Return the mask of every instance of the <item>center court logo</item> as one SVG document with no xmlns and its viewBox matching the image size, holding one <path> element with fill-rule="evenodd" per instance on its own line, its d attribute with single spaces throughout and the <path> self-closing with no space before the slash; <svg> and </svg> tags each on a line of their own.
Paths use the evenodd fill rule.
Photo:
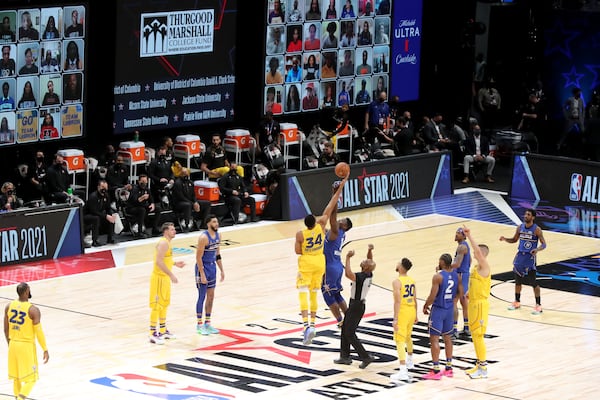
<svg viewBox="0 0 600 400">
<path fill-rule="evenodd" d="M 581 199 L 581 192 L 582 188 L 583 178 L 582 174 L 576 173 L 571 174 L 570 186 L 569 199 L 572 201 L 580 201 Z"/>
</svg>

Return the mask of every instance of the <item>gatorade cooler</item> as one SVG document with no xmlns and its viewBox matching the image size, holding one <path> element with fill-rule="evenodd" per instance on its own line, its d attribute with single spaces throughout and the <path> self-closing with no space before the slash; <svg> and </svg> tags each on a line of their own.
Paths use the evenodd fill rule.
<svg viewBox="0 0 600 400">
<path fill-rule="evenodd" d="M 180 146 L 174 146 L 175 156 L 183 158 L 190 156 L 196 157 L 200 155 L 201 151 L 201 147 L 200 138 L 198 135 L 186 134 L 177 136 L 175 140 L 176 144 L 183 145 L 187 147 L 187 154 L 176 154 L 182 150 Z"/>
<path fill-rule="evenodd" d="M 127 154 L 123 153 L 124 158 L 129 158 L 131 155 L 131 162 L 135 163 L 140 162 L 145 162 L 145 146 L 144 142 L 126 141 L 119 144 L 119 150 L 130 153 L 131 154 Z"/>
<path fill-rule="evenodd" d="M 252 194 L 251 196 L 255 199 L 256 209 L 256 215 L 262 215 L 266 204 L 267 196 L 264 194 Z M 247 215 L 251 213 L 250 207 L 246 205 L 245 207 L 244 205 L 244 211 Z"/>
<path fill-rule="evenodd" d="M 83 151 L 75 149 L 66 149 L 64 150 L 60 150 L 56 153 L 63 157 L 63 158 L 69 171 L 80 171 L 85 170 L 84 154 Z"/>
<path fill-rule="evenodd" d="M 206 200 L 211 202 L 215 202 L 219 200 L 220 196 L 219 188 L 217 182 L 201 180 L 197 180 L 199 181 L 194 181 L 194 188 L 195 196 L 197 200 Z"/>
<path fill-rule="evenodd" d="M 243 151 L 247 151 L 250 147 L 250 131 L 243 129 L 232 129 L 226 131 L 224 143 L 224 147 L 226 151 L 230 152 Z"/>
<path fill-rule="evenodd" d="M 292 123 L 280 123 L 280 127 L 281 135 L 285 135 L 285 142 L 295 142 L 299 141 L 299 134 L 298 129 L 296 124 Z"/>
</svg>

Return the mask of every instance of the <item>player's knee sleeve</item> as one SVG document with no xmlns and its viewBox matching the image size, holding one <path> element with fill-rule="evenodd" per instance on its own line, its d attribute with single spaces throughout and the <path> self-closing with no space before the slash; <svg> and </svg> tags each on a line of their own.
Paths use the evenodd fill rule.
<svg viewBox="0 0 600 400">
<path fill-rule="evenodd" d="M 22 383 L 19 379 L 14 379 L 13 384 L 13 391 L 16 399 L 19 395 L 21 389 Z"/>
<path fill-rule="evenodd" d="M 394 334 L 394 338 L 396 345 L 397 354 L 400 361 L 405 361 L 406 359 L 406 350 L 405 345 L 406 339 L 405 335 L 397 334 L 398 333 Z"/>
<path fill-rule="evenodd" d="M 484 335 L 480 332 L 482 331 L 478 331 L 476 332 L 471 334 L 472 340 L 474 345 L 476 356 L 478 360 L 485 360 L 487 359 L 485 342 L 484 339 Z"/>
<path fill-rule="evenodd" d="M 197 314 L 202 314 L 203 310 L 203 307 L 206 296 L 207 290 L 207 285 L 201 285 L 198 289 L 198 297 L 196 307 Z"/>
<path fill-rule="evenodd" d="M 308 291 L 306 290 L 299 290 L 299 297 L 300 307 L 301 311 L 308 310 Z"/>
<path fill-rule="evenodd" d="M 312 312 L 316 312 L 318 308 L 318 289 L 315 289 L 310 291 L 310 311 Z"/>
<path fill-rule="evenodd" d="M 29 381 L 23 382 L 22 387 L 21 385 L 20 395 L 24 396 L 28 399 L 29 395 L 31 392 L 35 383 L 35 380 L 31 380 L 33 381 Z"/>
<path fill-rule="evenodd" d="M 409 335 L 406 339 L 406 347 L 407 353 L 412 354 L 413 352 L 413 342 L 411 337 Z"/>
</svg>

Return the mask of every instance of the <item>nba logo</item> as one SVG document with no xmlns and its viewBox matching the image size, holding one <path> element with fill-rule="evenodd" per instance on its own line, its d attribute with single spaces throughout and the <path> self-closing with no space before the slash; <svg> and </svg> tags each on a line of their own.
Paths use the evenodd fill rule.
<svg viewBox="0 0 600 400">
<path fill-rule="evenodd" d="M 582 175 L 578 173 L 573 173 L 571 177 L 570 191 L 569 195 L 569 199 L 572 201 L 578 201 L 581 199 L 582 179 Z"/>
</svg>

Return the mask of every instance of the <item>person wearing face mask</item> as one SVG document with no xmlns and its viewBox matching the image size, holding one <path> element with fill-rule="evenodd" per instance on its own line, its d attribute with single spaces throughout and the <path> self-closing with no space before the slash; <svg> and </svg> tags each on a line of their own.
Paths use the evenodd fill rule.
<svg viewBox="0 0 600 400">
<path fill-rule="evenodd" d="M 159 203 L 155 203 L 148 186 L 149 177 L 144 174 L 140 174 L 137 184 L 133 185 L 131 192 L 128 198 L 125 210 L 128 215 L 131 216 L 132 230 L 134 237 L 139 238 L 144 238 L 148 237 L 145 231 L 145 222 L 146 218 L 149 213 L 154 213 L 152 234 L 158 235 L 163 232 L 160 230 L 161 222 L 160 214 L 161 216 L 162 209 Z"/>
<path fill-rule="evenodd" d="M 255 199 L 250 195 L 249 191 L 246 187 L 243 177 L 238 174 L 237 169 L 237 164 L 232 161 L 230 171 L 218 180 L 219 189 L 224 197 L 225 201 L 231 212 L 234 219 L 234 223 L 237 223 L 242 205 L 247 205 L 250 209 L 250 218 L 252 222 L 258 221 L 256 214 L 256 206 Z"/>
<path fill-rule="evenodd" d="M 364 137 L 366 142 L 372 145 L 379 140 L 380 136 L 386 134 L 384 133 L 390 125 L 390 108 L 386 101 L 387 99 L 387 94 L 385 91 L 381 91 L 376 99 L 371 102 L 365 115 L 364 130 L 365 128 Z"/>
<path fill-rule="evenodd" d="M 23 201 L 17 197 L 14 185 L 12 182 L 5 182 L 2 186 L 0 190 L 0 200 L 1 210 L 6 211 L 11 211 L 19 208 L 23 206 Z"/>
<path fill-rule="evenodd" d="M 198 200 L 195 198 L 194 183 L 190 178 L 190 170 L 187 168 L 183 168 L 179 177 L 175 181 L 172 192 L 173 208 L 180 221 L 180 226 L 185 234 L 195 228 L 206 229 L 206 218 L 211 214 L 211 205 L 210 201 L 204 200 Z"/>
<path fill-rule="evenodd" d="M 492 176 L 493 170 L 495 165 L 495 161 L 494 157 L 490 156 L 489 142 L 486 136 L 481 135 L 481 129 L 479 125 L 474 125 L 472 131 L 473 134 L 466 139 L 465 144 L 465 155 L 463 160 L 464 170 L 464 177 L 461 183 L 470 183 L 469 174 L 472 163 L 476 163 L 486 167 L 486 182 L 491 183 L 495 182 Z"/>
<path fill-rule="evenodd" d="M 157 199 L 161 198 L 164 193 L 166 187 L 172 187 L 174 183 L 174 175 L 171 168 L 172 164 L 167 157 L 167 146 L 163 145 L 158 148 L 156 157 L 151 162 L 148 169 L 148 175 L 151 180 L 152 195 Z"/>
<path fill-rule="evenodd" d="M 91 227 L 92 233 L 92 246 L 97 247 L 103 245 L 97 240 L 101 229 L 106 229 L 107 233 L 107 243 L 110 244 L 114 243 L 113 235 L 114 229 L 114 224 L 116 219 L 112 214 L 108 192 L 108 184 L 106 180 L 99 180 L 97 186 L 97 190 L 90 194 L 84 207 L 83 216 L 84 226 Z"/>
<path fill-rule="evenodd" d="M 46 184 L 46 179 L 47 167 L 43 151 L 37 150 L 33 163 L 29 164 L 27 170 L 27 178 L 24 185 L 21 186 L 20 192 L 23 196 L 25 202 L 27 203 L 31 201 L 43 199 L 48 202 L 48 194 Z"/>
<path fill-rule="evenodd" d="M 116 158 L 116 162 L 108 167 L 107 169 L 105 178 L 107 182 L 110 202 L 115 202 L 115 191 L 119 188 L 123 188 L 129 191 L 132 189 L 132 185 L 129 182 L 129 172 L 128 167 L 124 164 L 124 160 L 122 156 L 118 155 Z"/>
</svg>

